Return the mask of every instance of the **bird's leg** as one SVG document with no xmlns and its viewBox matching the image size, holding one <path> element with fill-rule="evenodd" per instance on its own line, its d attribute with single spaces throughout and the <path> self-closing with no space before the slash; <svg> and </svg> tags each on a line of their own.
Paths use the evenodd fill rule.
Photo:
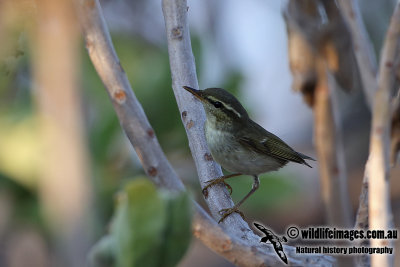
<svg viewBox="0 0 400 267">
<path fill-rule="evenodd" d="M 247 198 L 251 196 L 259 187 L 259 180 L 258 176 L 255 175 L 253 176 L 254 180 L 252 187 L 252 188 L 246 196 L 240 201 L 231 208 L 225 209 L 220 210 L 219 212 L 222 217 L 221 218 L 218 222 L 219 223 L 220 223 L 228 216 L 234 212 L 239 213 L 244 220 L 244 214 L 240 211 L 238 210 L 239 206 L 243 204 Z"/>
<path fill-rule="evenodd" d="M 230 192 L 231 195 L 232 193 L 232 187 L 223 180 L 234 177 L 241 175 L 240 173 L 234 173 L 236 174 L 225 175 L 218 178 L 207 181 L 206 182 L 207 184 L 202 190 L 203 195 L 207 198 L 208 194 L 208 188 L 216 184 L 222 183 L 227 187 Z"/>
</svg>

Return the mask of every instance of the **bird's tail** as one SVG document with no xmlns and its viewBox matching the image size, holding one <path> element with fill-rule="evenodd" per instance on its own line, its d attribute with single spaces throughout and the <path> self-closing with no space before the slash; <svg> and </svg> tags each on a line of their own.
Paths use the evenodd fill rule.
<svg viewBox="0 0 400 267">
<path fill-rule="evenodd" d="M 310 157 L 299 152 L 296 153 L 303 159 L 302 162 L 304 164 L 311 168 L 312 168 L 311 165 L 310 165 L 304 160 L 309 160 L 316 161 L 314 158 Z"/>
<path fill-rule="evenodd" d="M 299 152 L 296 152 L 304 159 L 315 161 L 316 161 L 314 158 L 310 157 Z"/>
</svg>

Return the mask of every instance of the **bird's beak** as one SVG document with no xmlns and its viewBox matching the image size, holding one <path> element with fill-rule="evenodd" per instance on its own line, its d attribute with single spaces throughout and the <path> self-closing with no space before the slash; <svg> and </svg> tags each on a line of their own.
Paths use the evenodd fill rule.
<svg viewBox="0 0 400 267">
<path fill-rule="evenodd" d="M 195 89 L 187 86 L 183 86 L 184 89 L 192 94 L 200 100 L 204 100 L 204 98 L 202 96 L 202 91 L 200 90 Z"/>
</svg>

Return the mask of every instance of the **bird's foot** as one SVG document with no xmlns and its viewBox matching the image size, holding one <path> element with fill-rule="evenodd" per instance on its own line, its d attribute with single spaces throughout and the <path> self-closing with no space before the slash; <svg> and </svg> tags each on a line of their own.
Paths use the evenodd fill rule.
<svg viewBox="0 0 400 267">
<path fill-rule="evenodd" d="M 235 212 L 239 214 L 242 218 L 244 220 L 245 220 L 245 216 L 244 216 L 243 212 L 239 211 L 237 207 L 232 207 L 234 208 L 229 208 L 220 210 L 219 213 L 222 217 L 221 218 L 218 222 L 219 223 L 223 222 L 229 215 Z"/>
<path fill-rule="evenodd" d="M 223 183 L 225 187 L 229 190 L 231 196 L 232 192 L 232 187 L 224 181 L 223 177 L 221 177 L 219 178 L 210 180 L 205 183 L 208 183 L 202 190 L 203 195 L 207 198 L 208 196 L 208 188 L 216 184 Z"/>
</svg>

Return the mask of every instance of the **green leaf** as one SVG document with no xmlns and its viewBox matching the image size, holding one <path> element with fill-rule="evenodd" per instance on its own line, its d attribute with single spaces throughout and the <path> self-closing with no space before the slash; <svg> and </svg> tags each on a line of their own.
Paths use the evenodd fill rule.
<svg viewBox="0 0 400 267">
<path fill-rule="evenodd" d="M 161 247 L 163 240 L 163 234 L 167 220 L 167 209 L 166 204 L 163 200 L 153 184 L 146 179 L 136 179 L 126 185 L 119 197 L 119 201 L 117 211 L 111 227 L 111 234 L 115 237 L 117 265 L 119 267 L 150 266 L 161 266 L 160 257 L 156 256 L 161 253 Z"/>
<path fill-rule="evenodd" d="M 158 191 L 152 183 L 147 178 L 138 178 L 128 183 L 118 195 L 116 211 L 111 224 L 110 235 L 102 238 L 93 248 L 89 256 L 91 266 L 96 267 L 109 267 L 113 266 L 122 267 L 134 267 L 138 266 L 155 267 L 163 267 L 176 266 L 183 256 L 189 246 L 191 238 L 191 223 L 192 209 L 190 198 L 186 192 L 173 193 L 168 191 Z"/>
<path fill-rule="evenodd" d="M 168 204 L 168 216 L 167 227 L 165 233 L 165 240 L 163 243 L 163 266 L 167 267 L 172 266 L 176 266 L 185 253 L 190 243 L 191 237 L 191 229 L 192 207 L 190 199 L 186 191 L 178 194 L 164 194 Z"/>
<path fill-rule="evenodd" d="M 106 235 L 99 241 L 94 245 L 90 251 L 88 258 L 89 260 L 89 266 L 94 267 L 111 267 L 115 266 L 115 240 L 113 236 L 111 235 Z"/>
</svg>

